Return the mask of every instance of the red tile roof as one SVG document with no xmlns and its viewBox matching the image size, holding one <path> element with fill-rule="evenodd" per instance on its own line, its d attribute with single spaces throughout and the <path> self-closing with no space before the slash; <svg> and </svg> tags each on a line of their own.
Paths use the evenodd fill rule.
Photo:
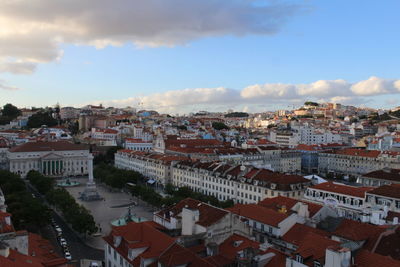
<svg viewBox="0 0 400 267">
<path fill-rule="evenodd" d="M 307 265 L 317 259 L 322 265 L 325 261 L 325 257 L 326 249 L 330 247 L 340 245 L 340 243 L 336 241 L 332 240 L 328 238 L 312 232 L 308 232 L 303 239 L 298 248 L 295 252 L 295 254 L 300 254 L 303 258 L 303 263 Z"/>
<path fill-rule="evenodd" d="M 249 248 L 258 249 L 260 245 L 260 243 L 256 241 L 251 240 L 246 237 L 236 234 L 234 234 L 231 236 L 222 243 L 220 244 L 219 249 L 219 253 L 223 255 L 225 257 L 233 261 L 235 260 L 238 252 L 243 250 L 244 249 Z"/>
<path fill-rule="evenodd" d="M 310 213 L 310 217 L 314 216 L 323 206 L 318 204 L 313 203 L 302 200 L 295 199 L 283 196 L 276 196 L 278 197 L 270 198 L 266 198 L 257 204 L 268 208 L 275 209 L 276 211 L 280 210 L 283 206 L 288 210 L 292 209 L 293 206 L 300 202 L 304 203 L 308 205 L 308 209 Z"/>
<path fill-rule="evenodd" d="M 281 213 L 272 209 L 266 208 L 262 206 L 255 204 L 237 204 L 231 208 L 226 209 L 240 216 L 254 220 L 271 226 L 278 227 L 279 223 L 286 219 L 291 214 L 285 213 Z"/>
<path fill-rule="evenodd" d="M 139 223 L 131 222 L 123 226 L 113 227 L 111 233 L 103 239 L 118 252 L 122 256 L 129 262 L 135 266 L 136 266 L 140 263 L 140 259 L 152 258 L 156 258 L 160 256 L 163 252 L 175 242 L 175 240 L 167 235 L 159 231 L 150 225 L 145 223 Z M 131 244 L 140 244 L 145 250 L 136 257 L 133 261 L 128 258 L 128 252 Z M 118 247 L 114 247 L 114 236 L 119 236 L 122 238 L 121 242 Z M 141 246 L 136 245 L 137 248 Z"/>
<path fill-rule="evenodd" d="M 385 227 L 369 224 L 347 219 L 343 219 L 340 224 L 332 234 L 333 235 L 338 236 L 345 239 L 353 241 L 368 241 L 364 244 L 364 248 L 370 250 L 374 247 L 379 238 L 380 235 L 388 229 Z"/>
<path fill-rule="evenodd" d="M 379 170 L 370 172 L 363 175 L 363 177 L 370 177 L 370 178 L 386 180 L 395 181 L 400 183 L 400 169 L 391 169 L 389 170 Z"/>
<path fill-rule="evenodd" d="M 175 205 L 166 209 L 159 211 L 156 215 L 160 217 L 168 220 L 168 214 L 172 217 L 180 216 L 182 209 L 186 207 L 191 209 L 195 209 L 199 210 L 199 220 L 195 223 L 202 226 L 207 227 L 212 225 L 217 222 L 229 213 L 223 209 L 217 208 L 212 206 L 196 200 L 190 198 L 186 198 Z"/>
<path fill-rule="evenodd" d="M 347 148 L 347 149 L 338 150 L 333 152 L 329 152 L 329 153 L 334 154 L 345 155 L 350 156 L 369 157 L 375 158 L 379 156 L 381 153 L 380 151 L 376 150 L 368 150 L 351 148 Z"/>
<path fill-rule="evenodd" d="M 59 266 L 68 262 L 65 258 L 62 258 L 55 253 L 55 249 L 51 243 L 50 242 L 50 241 L 43 238 L 39 235 L 33 233 L 29 233 L 28 238 L 28 245 L 29 243 L 28 253 L 38 259 L 42 262 L 44 266 Z"/>
<path fill-rule="evenodd" d="M 392 258 L 367 251 L 368 250 L 360 250 L 355 257 L 355 266 L 360 267 L 375 267 L 379 266 L 384 267 L 400 267 L 400 261 L 392 259 Z"/>
<path fill-rule="evenodd" d="M 75 144 L 65 141 L 55 141 L 51 142 L 47 141 L 39 141 L 37 142 L 30 142 L 14 147 L 9 150 L 11 152 L 27 152 L 54 151 L 59 151 L 80 150 L 88 150 L 87 146 Z"/>
<path fill-rule="evenodd" d="M 325 237 L 329 237 L 329 233 L 325 231 L 315 228 L 302 224 L 296 223 L 286 234 L 282 236 L 282 240 L 291 244 L 298 246 L 302 243 L 304 239 L 308 234 L 308 233 L 312 233 Z"/>
<path fill-rule="evenodd" d="M 213 264 L 206 260 L 201 258 L 196 254 L 190 250 L 179 245 L 175 243 L 172 245 L 163 252 L 159 258 L 158 262 L 162 263 L 162 266 L 169 267 L 181 266 L 200 267 L 206 267 L 219 266 L 214 264 Z"/>
<path fill-rule="evenodd" d="M 327 182 L 316 185 L 309 187 L 312 189 L 317 189 L 323 191 L 335 193 L 352 196 L 356 197 L 363 198 L 365 197 L 365 193 L 373 189 L 372 187 L 358 187 L 341 184 L 336 183 L 332 182 Z"/>
<path fill-rule="evenodd" d="M 389 185 L 384 185 L 374 189 L 368 192 L 370 194 L 378 195 L 393 198 L 400 199 L 400 184 L 391 184 Z"/>
<path fill-rule="evenodd" d="M 400 224 L 395 227 L 397 228 L 392 231 L 388 231 L 384 234 L 380 238 L 379 242 L 374 250 L 374 252 L 385 256 L 389 256 L 395 259 L 400 261 Z"/>
<path fill-rule="evenodd" d="M 276 255 L 263 267 L 286 267 L 286 261 L 287 255 L 280 251 L 273 248 L 270 248 L 266 250 L 264 254 L 268 253 L 272 253 Z"/>
</svg>

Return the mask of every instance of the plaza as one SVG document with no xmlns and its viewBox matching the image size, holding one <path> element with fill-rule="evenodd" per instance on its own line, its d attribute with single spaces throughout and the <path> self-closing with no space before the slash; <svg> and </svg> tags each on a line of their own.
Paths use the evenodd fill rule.
<svg viewBox="0 0 400 267">
<path fill-rule="evenodd" d="M 79 199 L 80 193 L 84 191 L 87 178 L 78 178 L 73 180 L 80 182 L 80 185 L 75 187 L 67 187 L 66 189 L 76 200 L 80 204 L 89 210 L 93 216 L 96 223 L 100 229 L 99 233 L 94 236 L 87 237 L 86 243 L 95 248 L 104 249 L 104 243 L 102 236 L 109 234 L 111 227 L 111 222 L 124 217 L 128 212 L 128 207 L 111 208 L 113 207 L 131 203 L 135 201 L 139 205 L 132 207 L 131 211 L 133 216 L 148 220 L 152 220 L 153 214 L 153 209 L 143 202 L 133 197 L 127 193 L 119 191 L 118 192 L 112 191 L 107 187 L 101 184 L 97 184 L 97 189 L 99 193 L 104 199 L 100 201 L 94 201 L 86 202 Z"/>
</svg>

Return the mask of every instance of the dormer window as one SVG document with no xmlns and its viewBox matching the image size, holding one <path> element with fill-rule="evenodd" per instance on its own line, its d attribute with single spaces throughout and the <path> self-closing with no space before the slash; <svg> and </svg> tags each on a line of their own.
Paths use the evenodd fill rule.
<svg viewBox="0 0 400 267">
<path fill-rule="evenodd" d="M 301 255 L 297 254 L 296 257 L 296 261 L 300 263 L 303 263 L 303 257 Z"/>
<path fill-rule="evenodd" d="M 114 247 L 118 247 L 120 245 L 122 237 L 121 239 L 121 236 L 114 236 L 114 241 L 113 239 L 114 243 Z"/>
<path fill-rule="evenodd" d="M 314 261 L 314 263 L 313 267 L 321 267 L 322 266 L 320 262 L 318 261 Z"/>
<path fill-rule="evenodd" d="M 273 188 L 273 190 L 276 189 L 276 184 L 272 183 L 270 186 L 272 190 Z"/>
</svg>

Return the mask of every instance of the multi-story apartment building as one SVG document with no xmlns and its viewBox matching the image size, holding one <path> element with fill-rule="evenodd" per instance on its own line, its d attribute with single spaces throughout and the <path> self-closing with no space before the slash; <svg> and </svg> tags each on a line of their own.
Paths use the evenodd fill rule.
<svg viewBox="0 0 400 267">
<path fill-rule="evenodd" d="M 60 110 L 60 115 L 61 119 L 65 120 L 68 119 L 75 119 L 79 118 L 80 109 L 79 109 L 72 107 L 62 107 Z"/>
<path fill-rule="evenodd" d="M 240 217 L 230 211 L 215 207 L 190 198 L 187 198 L 174 205 L 155 213 L 154 212 L 153 221 L 169 230 L 179 233 L 182 236 L 179 238 L 181 243 L 185 243 L 192 240 L 192 235 L 203 235 L 203 238 L 206 244 L 213 243 L 220 244 L 233 233 L 239 234 L 243 236 L 250 237 L 252 232 L 250 227 L 241 220 Z"/>
<path fill-rule="evenodd" d="M 315 203 L 331 206 L 337 210 L 339 216 L 351 219 L 357 220 L 361 219 L 361 214 L 365 206 L 365 193 L 373 188 L 367 187 L 358 187 L 350 186 L 337 183 L 327 182 L 309 187 L 305 193 L 304 198 Z"/>
<path fill-rule="evenodd" d="M 132 170 L 136 171 L 149 178 L 150 182 L 154 182 L 160 185 L 165 185 L 171 181 L 171 164 L 183 160 L 187 160 L 187 158 L 179 156 L 171 155 L 167 155 L 158 153 L 154 153 L 141 151 L 136 151 L 127 149 L 123 149 L 118 151 L 115 155 L 115 167 L 123 169 Z"/>
<path fill-rule="evenodd" d="M 299 173 L 301 170 L 301 153 L 297 150 L 290 149 L 286 148 L 279 148 L 272 146 L 260 146 L 256 148 L 258 149 L 262 155 L 262 157 L 259 165 L 267 167 L 274 171 L 278 172 L 287 173 Z M 253 162 L 249 162 L 250 164 Z"/>
<path fill-rule="evenodd" d="M 384 215 L 395 224 L 399 224 L 400 214 L 400 184 L 392 184 L 388 185 L 384 185 L 367 192 L 366 193 L 366 203 L 376 210 L 384 210 Z M 379 217 L 379 213 L 374 220 L 383 220 Z"/>
<path fill-rule="evenodd" d="M 400 185 L 384 185 L 378 188 L 368 187 L 358 187 L 335 183 L 329 182 L 328 182 L 312 186 L 308 188 L 304 196 L 306 200 L 323 205 L 329 206 L 336 211 L 338 216 L 353 220 L 379 225 L 398 224 L 398 219 L 400 219 Z"/>
<path fill-rule="evenodd" d="M 293 129 L 297 130 L 300 136 L 300 138 L 299 143 L 303 144 L 312 145 L 324 144 L 335 143 L 342 143 L 343 141 L 341 135 L 336 133 L 331 132 L 329 129 L 320 128 L 316 128 L 308 125 L 302 125 L 298 126 L 292 126 Z"/>
<path fill-rule="evenodd" d="M 296 148 L 301 154 L 301 170 L 306 173 L 317 173 L 318 171 L 318 162 L 319 154 L 322 152 L 330 151 L 333 149 L 339 149 L 344 147 L 344 145 L 335 143 L 330 144 L 311 145 L 301 144 L 296 147 Z"/>
<path fill-rule="evenodd" d="M 278 131 L 271 131 L 270 136 L 270 141 L 276 143 L 281 146 L 284 146 L 292 148 L 296 147 L 299 143 L 301 139 L 301 138 L 300 134 L 296 131 L 288 130 L 280 130 Z"/>
<path fill-rule="evenodd" d="M 127 149 L 137 151 L 150 151 L 153 147 L 153 143 L 149 141 L 143 141 L 142 139 L 132 138 L 126 138 L 124 143 L 124 147 Z"/>
<path fill-rule="evenodd" d="M 400 169 L 400 152 L 382 152 L 374 150 L 365 150 L 361 149 L 347 148 L 347 149 L 325 152 L 319 154 L 318 169 L 320 173 L 329 174 L 327 173 L 350 175 L 358 176 L 369 172 L 385 168 Z"/>
<path fill-rule="evenodd" d="M 289 197 L 301 198 L 306 189 L 312 182 L 298 175 L 289 175 L 272 171 L 265 169 L 261 169 L 250 166 L 238 165 L 231 165 L 221 162 L 209 162 L 205 163 L 197 162 L 180 162 L 172 166 L 172 184 L 179 187 L 186 186 L 197 192 L 202 192 L 203 194 L 215 196 L 220 200 L 227 200 L 231 199 L 236 203 L 256 203 L 262 199 L 281 195 Z"/>
<path fill-rule="evenodd" d="M 358 177 L 357 182 L 365 186 L 378 187 L 383 185 L 392 184 L 400 184 L 400 169 L 392 169 L 386 168 L 384 169 L 370 172 L 362 175 L 363 176 Z"/>
</svg>

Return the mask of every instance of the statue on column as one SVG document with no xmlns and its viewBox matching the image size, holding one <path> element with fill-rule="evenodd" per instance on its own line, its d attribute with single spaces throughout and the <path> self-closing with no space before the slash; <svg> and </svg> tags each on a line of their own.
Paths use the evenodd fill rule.
<svg viewBox="0 0 400 267">
<path fill-rule="evenodd" d="M 93 158 L 92 154 L 89 154 L 89 157 L 87 162 L 88 170 L 88 182 L 87 182 L 85 190 L 81 194 L 80 198 L 85 201 L 93 201 L 100 200 L 104 199 L 99 195 L 94 179 L 93 174 Z"/>
</svg>

